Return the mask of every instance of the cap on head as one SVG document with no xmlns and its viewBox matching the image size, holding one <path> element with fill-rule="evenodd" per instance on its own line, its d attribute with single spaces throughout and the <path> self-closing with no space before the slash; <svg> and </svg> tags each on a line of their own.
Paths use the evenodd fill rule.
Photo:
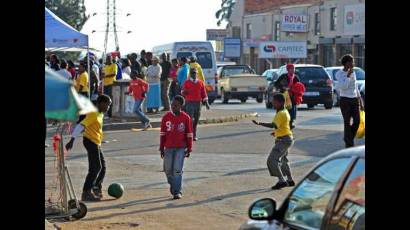
<svg viewBox="0 0 410 230">
<path fill-rule="evenodd" d="M 289 70 L 290 69 L 294 69 L 295 68 L 294 64 L 290 63 L 286 65 L 286 69 Z"/>
</svg>

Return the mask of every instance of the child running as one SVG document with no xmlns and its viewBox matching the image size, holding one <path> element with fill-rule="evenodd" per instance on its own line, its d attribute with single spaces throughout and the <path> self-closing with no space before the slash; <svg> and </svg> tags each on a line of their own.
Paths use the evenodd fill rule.
<svg viewBox="0 0 410 230">
<path fill-rule="evenodd" d="M 71 150 L 75 139 L 84 131 L 83 140 L 84 147 L 86 148 L 88 156 L 89 170 L 83 187 L 82 200 L 85 201 L 100 201 L 102 197 L 102 183 L 105 176 L 106 168 L 104 157 L 101 149 L 101 145 L 103 137 L 103 133 L 102 130 L 104 113 L 107 112 L 112 102 L 109 96 L 105 95 L 100 95 L 97 99 L 96 105 L 98 110 L 97 112 L 88 113 L 82 121 L 76 125 L 73 131 L 71 139 L 66 145 L 67 151 Z"/>
<path fill-rule="evenodd" d="M 271 176 L 278 177 L 279 181 L 271 188 L 274 190 L 289 186 L 294 186 L 295 184 L 291 175 L 291 172 L 287 157 L 290 148 L 294 142 L 292 133 L 290 129 L 290 117 L 289 113 L 285 108 L 285 98 L 283 94 L 276 94 L 273 98 L 273 104 L 276 114 L 274 118 L 272 123 L 264 123 L 253 120 L 251 121 L 255 124 L 270 128 L 274 128 L 275 130 L 271 135 L 276 137 L 275 143 L 267 160 L 267 165 Z"/>
<path fill-rule="evenodd" d="M 126 94 L 132 94 L 134 98 L 135 102 L 134 107 L 134 111 L 140 119 L 144 126 L 144 130 L 146 130 L 150 128 L 152 128 L 149 118 L 144 114 L 141 108 L 142 104 L 143 104 L 146 97 L 146 93 L 148 92 L 149 88 L 149 84 L 145 81 L 143 80 L 144 76 L 144 75 L 133 70 L 131 73 L 131 77 L 132 79 L 129 86 L 128 91 Z"/>
<path fill-rule="evenodd" d="M 185 157 L 189 157 L 192 150 L 193 136 L 191 119 L 189 115 L 181 110 L 184 103 L 184 98 L 178 94 L 173 100 L 171 106 L 172 111 L 167 112 L 162 118 L 160 134 L 160 149 L 161 158 L 164 160 L 163 165 L 164 171 L 166 175 L 168 183 L 170 184 L 170 191 L 174 199 L 182 199 L 182 179 L 184 160 Z"/>
</svg>

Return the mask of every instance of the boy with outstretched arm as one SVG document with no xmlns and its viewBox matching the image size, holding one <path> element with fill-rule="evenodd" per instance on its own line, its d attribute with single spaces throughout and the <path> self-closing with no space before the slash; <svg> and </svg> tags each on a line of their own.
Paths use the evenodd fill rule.
<svg viewBox="0 0 410 230">
<path fill-rule="evenodd" d="M 287 157 L 290 148 L 294 142 L 292 133 L 290 127 L 290 116 L 288 111 L 285 107 L 285 98 L 283 94 L 276 94 L 273 98 L 273 105 L 276 111 L 276 114 L 274 118 L 272 123 L 264 123 L 253 120 L 252 121 L 254 124 L 263 126 L 269 128 L 273 128 L 274 130 L 271 135 L 276 137 L 275 143 L 267 160 L 267 165 L 271 176 L 278 177 L 279 181 L 271 188 L 274 190 L 289 186 L 294 186 L 295 184 L 291 175 L 291 172 Z"/>
</svg>

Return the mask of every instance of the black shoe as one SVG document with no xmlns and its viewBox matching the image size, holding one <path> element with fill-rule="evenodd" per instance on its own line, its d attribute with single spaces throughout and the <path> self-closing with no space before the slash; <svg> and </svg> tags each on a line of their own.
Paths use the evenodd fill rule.
<svg viewBox="0 0 410 230">
<path fill-rule="evenodd" d="M 288 186 L 287 182 L 278 182 L 273 186 L 272 187 L 271 186 L 272 190 L 277 190 Z"/>
<path fill-rule="evenodd" d="M 88 191 L 83 191 L 81 200 L 84 201 L 99 201 L 102 199 L 96 196 L 90 191 L 86 192 Z"/>
<path fill-rule="evenodd" d="M 99 198 L 102 199 L 103 198 L 103 194 L 101 189 L 97 188 L 92 190 L 94 195 Z"/>
<path fill-rule="evenodd" d="M 181 199 L 182 198 L 182 194 L 178 194 L 174 195 L 173 199 Z"/>
<path fill-rule="evenodd" d="M 292 187 L 295 186 L 295 182 L 293 180 L 289 180 L 287 181 L 288 187 Z"/>
</svg>

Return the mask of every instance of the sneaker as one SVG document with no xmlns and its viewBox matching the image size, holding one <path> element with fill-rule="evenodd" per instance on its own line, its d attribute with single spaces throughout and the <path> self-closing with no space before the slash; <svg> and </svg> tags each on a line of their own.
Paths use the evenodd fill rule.
<svg viewBox="0 0 410 230">
<path fill-rule="evenodd" d="M 92 190 L 94 195 L 99 198 L 102 199 L 103 198 L 103 194 L 101 189 L 97 188 L 96 188 Z"/>
<path fill-rule="evenodd" d="M 153 127 L 152 126 L 148 121 L 144 126 L 144 129 L 142 130 L 147 130 Z"/>
<path fill-rule="evenodd" d="M 81 200 L 84 201 L 99 201 L 102 199 L 96 196 L 90 191 L 86 192 L 87 191 L 83 191 Z"/>
<path fill-rule="evenodd" d="M 281 181 L 277 182 L 274 186 L 270 187 L 273 189 L 271 190 L 277 190 L 288 186 L 287 182 L 279 182 Z"/>
<path fill-rule="evenodd" d="M 173 199 L 181 199 L 182 198 L 182 194 L 178 194 L 174 195 Z"/>
<path fill-rule="evenodd" d="M 289 180 L 287 181 L 288 187 L 292 187 L 295 186 L 295 182 L 293 180 Z"/>
<path fill-rule="evenodd" d="M 193 137 L 195 138 L 192 140 L 197 141 L 200 139 L 198 137 Z"/>
</svg>

